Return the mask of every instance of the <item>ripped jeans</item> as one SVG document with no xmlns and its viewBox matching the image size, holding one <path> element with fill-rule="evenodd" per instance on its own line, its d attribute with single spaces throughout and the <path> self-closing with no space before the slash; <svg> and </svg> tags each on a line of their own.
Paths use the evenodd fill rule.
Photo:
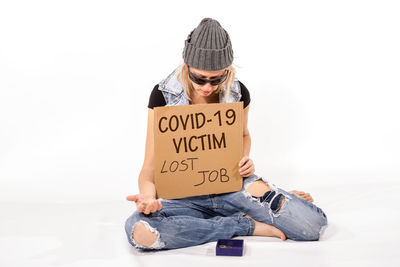
<svg viewBox="0 0 400 267">
<path fill-rule="evenodd" d="M 298 241 L 310 241 L 319 239 L 321 231 L 327 224 L 327 218 L 324 212 L 313 204 L 281 189 L 270 183 L 263 178 L 254 174 L 243 180 L 243 187 L 241 191 L 231 193 L 207 195 L 170 200 L 161 199 L 163 209 L 148 215 L 136 211 L 126 220 L 125 229 L 129 243 L 134 247 L 145 250 L 180 248 L 197 245 L 222 239 L 229 239 L 235 236 L 243 236 L 252 235 L 254 231 L 254 221 L 244 215 L 249 215 L 255 220 L 272 225 L 283 231 L 287 238 Z M 136 244 L 132 237 L 133 229 L 138 222 L 142 222 L 150 231 L 157 233 L 157 239 L 151 246 L 147 247 Z M 245 190 L 252 183 L 261 179 L 271 188 L 271 192 L 260 198 L 253 197 Z M 284 200 L 283 206 L 276 205 Z"/>
</svg>

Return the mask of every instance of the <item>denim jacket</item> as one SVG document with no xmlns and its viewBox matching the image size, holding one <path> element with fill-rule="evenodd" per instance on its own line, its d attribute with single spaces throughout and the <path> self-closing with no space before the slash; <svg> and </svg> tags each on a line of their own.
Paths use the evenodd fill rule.
<svg viewBox="0 0 400 267">
<path fill-rule="evenodd" d="M 189 100 L 186 95 L 184 89 L 183 85 L 178 81 L 177 76 L 179 68 L 177 68 L 165 79 L 160 82 L 158 88 L 163 94 L 167 106 L 182 105 L 190 105 Z M 224 98 L 225 86 L 222 87 L 219 93 L 219 102 L 224 103 L 239 102 L 241 98 L 241 90 L 240 86 L 239 81 L 235 78 L 230 90 L 228 96 Z"/>
</svg>

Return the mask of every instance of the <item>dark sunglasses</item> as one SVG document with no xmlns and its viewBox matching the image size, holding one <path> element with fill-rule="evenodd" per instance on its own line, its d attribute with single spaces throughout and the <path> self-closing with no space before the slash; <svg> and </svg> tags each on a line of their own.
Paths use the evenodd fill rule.
<svg viewBox="0 0 400 267">
<path fill-rule="evenodd" d="M 224 82 L 226 79 L 228 75 L 229 71 L 227 69 L 224 75 L 211 79 L 205 79 L 197 76 L 191 72 L 190 71 L 189 67 L 188 69 L 188 74 L 190 79 L 195 83 L 201 85 L 205 85 L 203 84 L 209 83 L 213 86 L 218 85 Z"/>
</svg>

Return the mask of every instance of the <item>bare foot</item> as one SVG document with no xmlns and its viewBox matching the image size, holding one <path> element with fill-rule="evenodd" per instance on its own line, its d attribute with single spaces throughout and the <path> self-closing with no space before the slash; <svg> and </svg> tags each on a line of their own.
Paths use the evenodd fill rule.
<svg viewBox="0 0 400 267">
<path fill-rule="evenodd" d="M 247 217 L 253 220 L 254 221 L 255 227 L 253 235 L 256 236 L 262 236 L 275 237 L 279 238 L 284 241 L 286 238 L 285 234 L 280 230 L 274 226 L 272 225 L 266 224 L 255 220 L 251 217 L 249 215 L 245 215 L 245 217 Z"/>
<path fill-rule="evenodd" d="M 303 191 L 291 190 L 293 191 L 289 191 L 289 193 L 296 195 L 296 196 L 305 200 L 312 203 L 313 201 L 313 200 L 312 196 L 308 193 L 306 193 Z"/>
</svg>

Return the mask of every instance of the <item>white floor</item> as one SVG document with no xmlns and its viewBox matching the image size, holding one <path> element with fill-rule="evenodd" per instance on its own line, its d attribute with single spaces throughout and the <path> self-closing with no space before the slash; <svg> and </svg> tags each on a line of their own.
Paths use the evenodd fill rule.
<svg viewBox="0 0 400 267">
<path fill-rule="evenodd" d="M 22 202 L 18 203 L 4 202 L 0 204 L 1 217 L 0 228 L 0 266 L 39 266 L 97 266 L 136 266 L 145 267 L 164 266 L 172 264 L 176 267 L 181 266 L 219 266 L 225 263 L 231 266 L 241 266 L 248 264 L 254 266 L 400 266 L 399 242 L 400 234 L 400 210 L 397 204 L 400 200 L 400 182 L 390 184 L 370 184 L 313 188 L 313 195 L 317 203 L 328 215 L 329 225 L 319 242 L 304 242 L 282 241 L 273 238 L 253 237 L 242 237 L 245 241 L 244 257 L 223 257 L 215 256 L 215 242 L 204 244 L 199 246 L 181 249 L 146 253 L 137 251 L 127 242 L 124 230 L 124 221 L 135 208 L 130 202 L 80 203 L 36 203 Z"/>
</svg>

